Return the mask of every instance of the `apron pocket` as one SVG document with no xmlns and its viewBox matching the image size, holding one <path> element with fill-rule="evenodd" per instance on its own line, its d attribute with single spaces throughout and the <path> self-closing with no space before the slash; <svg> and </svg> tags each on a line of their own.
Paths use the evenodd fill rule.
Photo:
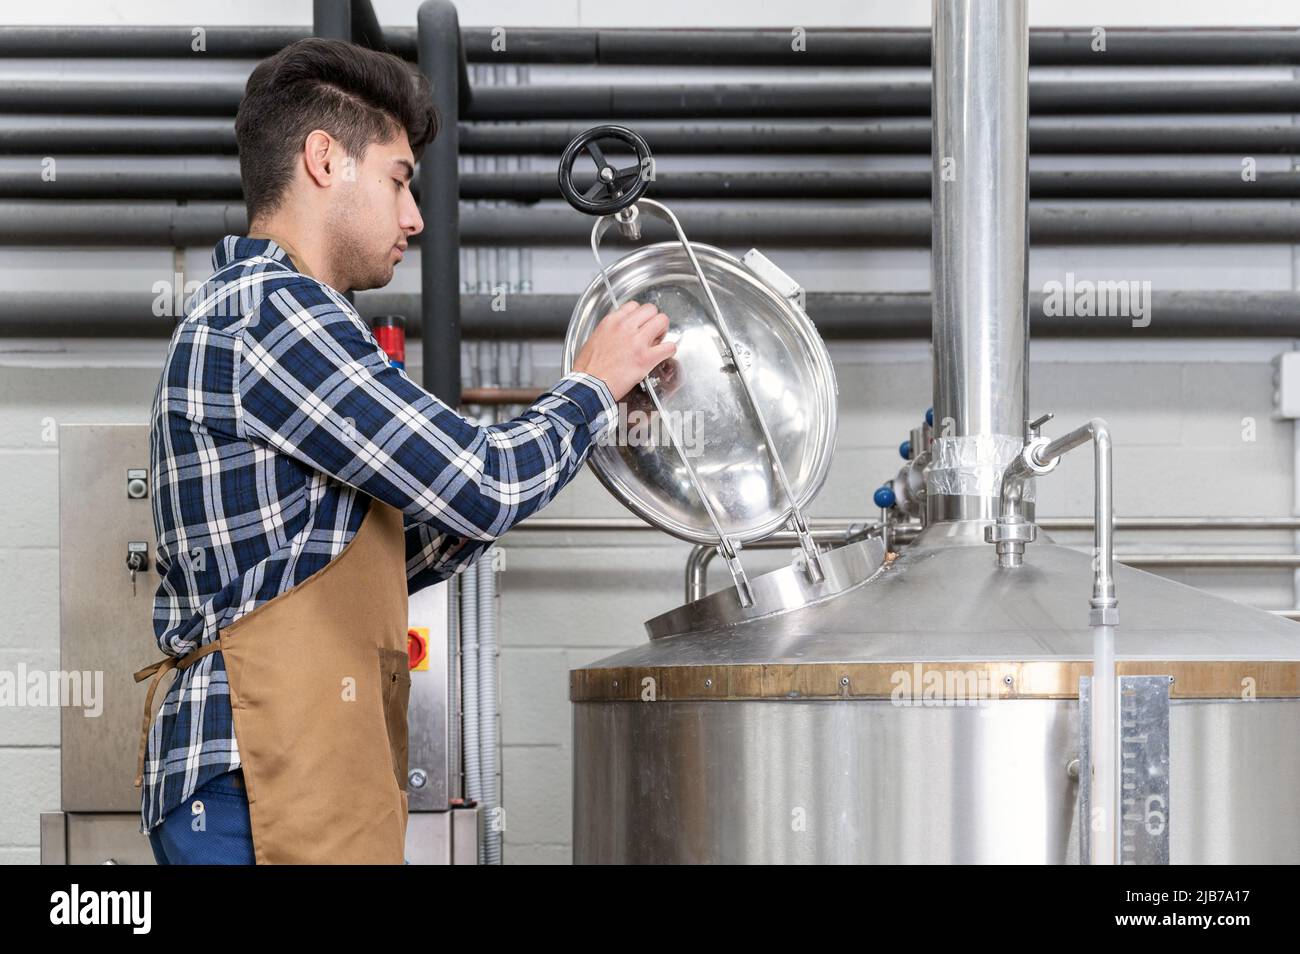
<svg viewBox="0 0 1300 954">
<path fill-rule="evenodd" d="M 407 788 L 408 760 L 408 735 L 407 714 L 411 684 L 409 654 L 406 650 L 378 648 L 385 719 L 394 773 L 399 791 L 405 793 Z"/>
</svg>

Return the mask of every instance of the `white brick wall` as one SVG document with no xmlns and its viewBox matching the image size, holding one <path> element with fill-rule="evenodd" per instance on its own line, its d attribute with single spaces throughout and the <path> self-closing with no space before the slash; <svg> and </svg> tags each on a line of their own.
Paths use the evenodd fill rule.
<svg viewBox="0 0 1300 954">
<path fill-rule="evenodd" d="M 1270 419 L 1271 373 L 1267 343 L 1153 342 L 1127 349 L 1073 341 L 1036 344 L 1031 389 L 1033 408 L 1055 411 L 1060 429 L 1100 413 L 1114 427 L 1118 510 L 1126 515 L 1286 514 L 1291 509 L 1293 427 Z M 568 670 L 642 641 L 642 621 L 681 602 L 687 545 L 654 532 L 592 534 L 522 532 L 506 537 L 507 569 L 501 578 L 502 712 L 506 856 L 509 861 L 568 861 L 570 830 L 571 729 L 567 690 Z M 0 367 L 0 498 L 6 502 L 0 556 L 0 669 L 56 665 L 58 640 L 56 449 L 41 442 L 41 421 L 49 415 L 63 422 L 144 422 L 158 371 L 155 342 L 122 351 L 123 368 L 15 367 L 26 359 L 7 354 Z M 924 344 L 833 345 L 841 391 L 841 422 L 837 454 L 826 486 L 813 509 L 816 516 L 871 516 L 870 492 L 898 467 L 897 445 L 928 404 L 929 371 Z M 58 719 L 54 710 L 0 709 L 0 861 L 35 861 L 38 812 L 58 805 Z M 1289 571 L 1233 571 L 1182 573 L 1177 578 L 1271 609 L 1291 605 Z M 1044 515 L 1087 515 L 1092 503 L 1089 455 L 1081 453 L 1039 484 Z M 1227 535 L 1200 540 L 1144 533 L 1119 537 L 1121 548 L 1151 550 L 1169 547 L 1285 549 L 1287 534 Z M 546 511 L 547 516 L 621 516 L 626 514 L 587 470 Z M 1257 419 L 1257 441 L 1242 442 L 1240 420 L 1249 415 Z M 544 384 L 556 371 L 539 361 L 535 380 Z M 781 556 L 753 553 L 759 564 L 773 567 Z M 712 582 L 719 586 L 725 573 L 715 566 Z"/>
</svg>

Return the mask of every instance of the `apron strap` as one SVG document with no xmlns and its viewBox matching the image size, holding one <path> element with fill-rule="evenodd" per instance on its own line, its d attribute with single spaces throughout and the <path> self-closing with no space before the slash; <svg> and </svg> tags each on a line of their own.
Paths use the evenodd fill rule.
<svg viewBox="0 0 1300 954">
<path fill-rule="evenodd" d="M 215 640 L 195 650 L 183 657 L 169 656 L 135 673 L 134 680 L 138 683 L 153 675 L 145 701 L 139 745 L 137 771 L 134 786 L 138 788 L 142 787 L 148 734 L 152 717 L 155 694 L 159 682 L 164 674 L 173 669 L 183 671 L 203 657 L 221 648 L 221 638 L 219 635 Z"/>
</svg>

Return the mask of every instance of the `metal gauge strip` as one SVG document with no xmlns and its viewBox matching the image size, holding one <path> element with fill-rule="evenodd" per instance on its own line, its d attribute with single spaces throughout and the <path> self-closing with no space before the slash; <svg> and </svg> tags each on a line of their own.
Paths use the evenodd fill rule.
<svg viewBox="0 0 1300 954">
<path fill-rule="evenodd" d="M 1170 675 L 1132 675 L 1119 677 L 1120 732 L 1119 737 L 1119 843 L 1118 864 L 1149 865 L 1170 863 L 1170 760 L 1169 731 Z M 1092 849 L 1092 812 L 1098 807 L 1091 783 L 1091 677 L 1079 678 L 1079 714 L 1080 736 L 1079 761 L 1079 839 L 1081 863 L 1087 863 Z"/>
</svg>

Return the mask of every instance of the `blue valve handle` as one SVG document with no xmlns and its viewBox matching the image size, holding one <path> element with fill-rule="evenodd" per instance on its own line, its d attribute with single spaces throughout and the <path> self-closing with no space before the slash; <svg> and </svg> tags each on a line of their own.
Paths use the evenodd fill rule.
<svg viewBox="0 0 1300 954">
<path fill-rule="evenodd" d="M 896 497 L 894 491 L 887 485 L 879 488 L 874 492 L 873 499 L 874 503 L 879 507 L 886 509 L 893 507 L 896 502 Z"/>
<path fill-rule="evenodd" d="M 899 447 L 900 456 L 905 460 L 911 459 L 911 446 L 910 439 L 902 442 Z"/>
</svg>

